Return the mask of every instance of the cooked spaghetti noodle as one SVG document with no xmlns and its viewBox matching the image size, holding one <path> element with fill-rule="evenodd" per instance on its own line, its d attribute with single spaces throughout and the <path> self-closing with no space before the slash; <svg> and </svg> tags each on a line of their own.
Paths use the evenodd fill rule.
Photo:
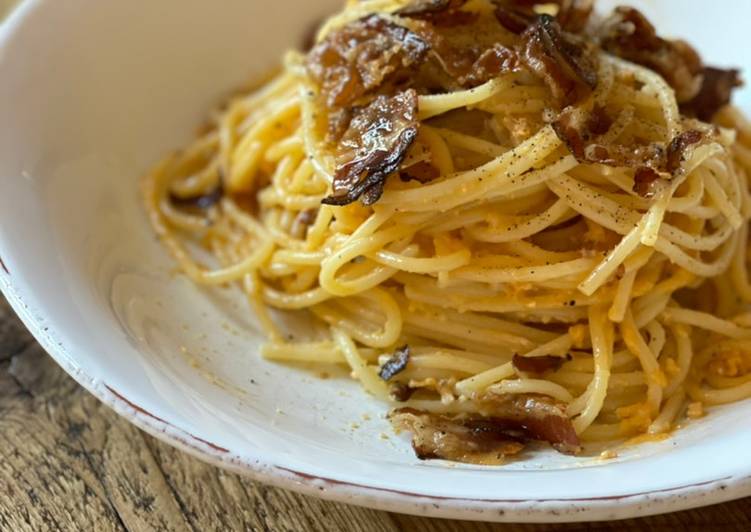
<svg viewBox="0 0 751 532">
<path fill-rule="evenodd" d="M 591 20 L 586 2 L 435 1 L 355 0 L 324 24 L 310 54 L 288 53 L 283 69 L 263 86 L 232 97 L 193 144 L 162 162 L 144 181 L 143 194 L 152 225 L 182 270 L 195 284 L 241 286 L 267 337 L 261 353 L 270 360 L 346 365 L 369 393 L 396 407 L 394 422 L 413 431 L 418 455 L 487 463 L 518 450 L 526 438 L 547 440 L 563 450 L 576 452 L 581 441 L 614 440 L 669 431 L 692 404 L 718 405 L 751 397 L 751 284 L 747 274 L 751 127 L 727 102 L 734 72 L 696 68 L 688 45 L 653 38 L 663 49 L 657 60 L 629 52 L 626 34 L 609 35 L 626 27 L 648 32 L 632 12 L 620 11 L 617 22 Z M 289 341 L 275 311 L 305 312 L 323 328 L 305 341 Z M 688 61 L 659 70 L 668 52 Z M 726 101 L 706 102 L 717 91 L 725 75 Z M 431 428 L 456 438 L 441 440 Z"/>
</svg>

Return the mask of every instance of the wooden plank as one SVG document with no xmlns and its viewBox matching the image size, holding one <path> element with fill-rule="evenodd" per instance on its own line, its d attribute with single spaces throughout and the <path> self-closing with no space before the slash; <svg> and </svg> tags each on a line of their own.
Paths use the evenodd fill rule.
<svg viewBox="0 0 751 532">
<path fill-rule="evenodd" d="M 198 461 L 139 431 L 88 394 L 59 369 L 34 341 L 0 297 L 0 494 L 0 531 L 66 530 L 139 531 L 156 530 L 197 531 L 254 530 L 262 531 L 467 532 L 532 532 L 556 530 L 751 530 L 751 499 L 709 508 L 649 518 L 610 523 L 584 523 L 565 525 L 503 525 L 430 519 L 393 514 L 322 501 L 266 486 Z"/>
<path fill-rule="evenodd" d="M 262 485 L 203 463 L 153 439 L 149 439 L 152 450 L 172 490 L 195 530 L 219 530 L 330 531 L 369 530 L 382 532 L 398 530 L 386 513 L 341 504 L 325 502 L 286 491 Z"/>
<path fill-rule="evenodd" d="M 4 300 L 0 300 L 0 494 L 0 530 L 127 530 L 138 531 L 207 530 L 336 531 L 366 530 L 382 532 L 398 530 L 389 514 L 342 504 L 330 503 L 262 485 L 203 463 L 168 446 L 143 433 L 100 403 L 71 380 L 40 348 L 11 313 Z"/>
</svg>

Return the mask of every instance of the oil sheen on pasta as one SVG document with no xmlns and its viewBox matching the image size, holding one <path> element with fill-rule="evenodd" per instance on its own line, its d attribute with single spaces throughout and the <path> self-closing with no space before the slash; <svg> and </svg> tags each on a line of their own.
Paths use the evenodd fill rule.
<svg viewBox="0 0 751 532">
<path fill-rule="evenodd" d="M 751 397 L 751 285 L 748 278 L 749 169 L 751 164 L 751 126 L 729 104 L 732 89 L 740 84 L 738 72 L 708 67 L 686 42 L 664 40 L 638 11 L 621 7 L 612 14 L 594 15 L 590 1 L 468 0 L 353 0 L 321 26 L 311 51 L 287 53 L 282 69 L 262 86 L 240 92 L 214 113 L 196 142 L 161 162 L 143 181 L 143 196 L 153 227 L 186 276 L 201 285 L 234 285 L 243 290 L 268 339 L 261 353 L 270 360 L 346 365 L 365 390 L 389 406 L 394 427 L 410 431 L 417 456 L 496 465 L 534 440 L 547 441 L 561 452 L 578 453 L 586 441 L 610 441 L 669 432 L 682 418 L 702 415 L 703 408 Z M 278 317 L 286 312 L 306 314 L 319 327 L 310 337 L 290 340 Z"/>
</svg>

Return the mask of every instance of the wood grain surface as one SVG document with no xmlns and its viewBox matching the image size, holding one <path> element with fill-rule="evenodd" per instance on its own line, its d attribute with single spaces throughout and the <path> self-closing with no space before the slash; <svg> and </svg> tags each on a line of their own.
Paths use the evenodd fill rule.
<svg viewBox="0 0 751 532">
<path fill-rule="evenodd" d="M 416 518 L 323 501 L 263 485 L 198 461 L 145 434 L 111 411 L 67 376 L 31 337 L 0 295 L 0 530 L 13 532 L 54 530 L 75 531 L 237 531 L 417 531 L 421 532 L 591 530 L 751 530 L 751 499 L 718 506 L 650 518 L 607 523 L 586 523 L 557 526 L 539 525 L 501 525 Z"/>
</svg>

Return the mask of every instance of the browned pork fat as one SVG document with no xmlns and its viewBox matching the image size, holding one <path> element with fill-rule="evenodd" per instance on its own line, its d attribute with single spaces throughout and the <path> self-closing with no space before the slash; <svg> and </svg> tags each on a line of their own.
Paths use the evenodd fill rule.
<svg viewBox="0 0 751 532">
<path fill-rule="evenodd" d="M 602 150 L 597 150 L 592 153 L 588 153 L 588 148 L 596 137 L 607 132 L 612 124 L 612 120 L 603 107 L 596 106 L 590 111 L 583 109 L 569 108 L 561 113 L 552 125 L 557 135 L 566 145 L 574 156 L 581 162 L 601 162 L 609 156 Z"/>
<path fill-rule="evenodd" d="M 306 64 L 307 70 L 313 80 L 317 82 L 330 108 L 351 105 L 364 95 L 372 93 L 388 80 L 420 64 L 424 59 L 431 46 L 415 33 L 378 15 L 372 15 L 351 23 L 333 32 L 309 53 Z"/>
<path fill-rule="evenodd" d="M 652 168 L 645 166 L 641 166 L 635 170 L 634 179 L 633 191 L 644 198 L 651 198 L 656 194 L 658 186 L 663 180 L 658 172 Z"/>
<path fill-rule="evenodd" d="M 594 0 L 561 0 L 559 10 L 556 17 L 562 28 L 566 31 L 576 33 L 582 32 L 587 25 L 593 12 L 594 4 Z"/>
<path fill-rule="evenodd" d="M 685 103 L 695 97 L 700 90 L 703 70 L 701 59 L 694 49 L 684 41 L 669 41 L 658 36 L 654 26 L 636 9 L 628 7 L 618 7 L 613 14 L 602 26 L 600 38 L 603 49 L 619 57 L 646 67 L 660 74 L 675 91 L 677 100 Z"/>
<path fill-rule="evenodd" d="M 588 96 L 595 88 L 598 82 L 598 61 L 597 50 L 593 43 L 573 35 L 564 33 L 554 18 L 547 15 L 542 15 L 522 33 L 521 58 L 523 63 L 535 74 L 543 80 L 550 89 L 558 105 L 561 109 L 579 102 Z"/>
<path fill-rule="evenodd" d="M 498 423 L 494 420 L 477 417 L 452 417 L 428 413 L 410 408 L 401 408 L 390 413 L 390 419 L 396 430 L 405 430 L 412 433 L 412 443 L 416 456 L 421 459 L 441 459 L 459 462 L 490 465 L 502 463 L 506 457 L 516 454 L 524 448 L 523 435 L 512 431 L 503 423 Z"/>
<path fill-rule="evenodd" d="M 671 140 L 667 148 L 665 169 L 670 173 L 673 174 L 679 170 L 686 157 L 686 153 L 689 147 L 702 141 L 704 137 L 703 132 L 696 130 L 689 130 L 680 134 Z"/>
<path fill-rule="evenodd" d="M 541 374 L 550 371 L 556 371 L 568 360 L 564 357 L 548 355 L 535 357 L 526 357 L 521 355 L 515 354 L 512 360 L 513 366 L 520 371 L 530 373 Z"/>
<path fill-rule="evenodd" d="M 323 203 L 333 205 L 345 205 L 360 199 L 366 205 L 371 205 L 380 198 L 387 176 L 398 169 L 417 135 L 418 130 L 417 109 L 417 94 L 412 88 L 392 96 L 378 95 L 368 106 L 354 110 L 354 116 L 340 141 L 341 159 L 347 161 L 338 168 L 335 174 L 333 184 L 333 195 L 324 199 Z"/>
<path fill-rule="evenodd" d="M 573 33 L 579 33 L 585 28 L 593 11 L 594 0 L 556 0 L 552 1 L 540 0 L 493 0 L 496 6 L 495 13 L 497 19 L 506 29 L 514 33 L 520 34 L 533 22 L 537 15 L 534 8 L 539 5 L 548 4 L 558 4 L 556 18 L 563 30 Z"/>
<path fill-rule="evenodd" d="M 581 444 L 572 423 L 565 410 L 565 406 L 546 396 L 534 395 L 507 395 L 487 394 L 480 401 L 480 410 L 483 415 L 505 420 L 520 429 L 526 432 L 529 438 L 547 442 L 559 451 L 566 454 L 575 454 L 581 451 Z"/>
<path fill-rule="evenodd" d="M 503 73 L 511 72 L 518 69 L 519 65 L 518 56 L 514 51 L 500 44 L 496 44 L 480 55 L 471 66 L 468 72 L 459 77 L 459 84 L 466 87 L 477 86 L 497 77 Z"/>
<path fill-rule="evenodd" d="M 743 85 L 738 69 L 725 70 L 706 66 L 703 70 L 703 78 L 701 88 L 695 97 L 681 106 L 681 111 L 702 121 L 709 122 L 719 110 L 730 102 L 733 90 Z"/>
<path fill-rule="evenodd" d="M 191 197 L 180 197 L 174 194 L 170 194 L 170 201 L 174 206 L 184 208 L 207 209 L 221 201 L 224 191 L 221 180 L 214 189 L 202 195 Z"/>
<path fill-rule="evenodd" d="M 466 4 L 467 0 L 415 0 L 406 6 L 396 11 L 396 15 L 419 18 L 422 17 L 429 18 L 435 14 L 444 12 L 448 10 L 454 10 L 459 8 Z"/>
<path fill-rule="evenodd" d="M 473 13 L 459 10 L 463 5 L 467 3 L 467 0 L 416 0 L 396 12 L 397 15 L 426 21 L 438 27 L 451 27 L 470 23 L 476 19 L 477 15 Z"/>
<path fill-rule="evenodd" d="M 431 45 L 431 51 L 422 76 L 416 83 L 427 92 L 442 92 L 476 86 L 505 72 L 515 70 L 518 66 L 515 52 L 500 43 L 508 39 L 507 31 L 491 16 L 483 16 L 477 12 L 464 10 L 465 0 L 419 0 L 396 12 L 400 16 L 412 20 L 410 27 Z"/>
<path fill-rule="evenodd" d="M 452 416 L 433 414 L 409 408 L 396 409 L 388 416 L 396 429 L 411 431 L 413 446 L 417 456 L 422 459 L 436 458 L 469 463 L 495 463 L 522 450 L 523 443 L 529 440 L 547 441 L 562 453 L 573 454 L 580 452 L 581 448 L 579 439 L 563 406 L 546 397 L 530 395 L 506 396 L 488 394 L 478 401 L 482 415 L 460 415 Z"/>
</svg>

